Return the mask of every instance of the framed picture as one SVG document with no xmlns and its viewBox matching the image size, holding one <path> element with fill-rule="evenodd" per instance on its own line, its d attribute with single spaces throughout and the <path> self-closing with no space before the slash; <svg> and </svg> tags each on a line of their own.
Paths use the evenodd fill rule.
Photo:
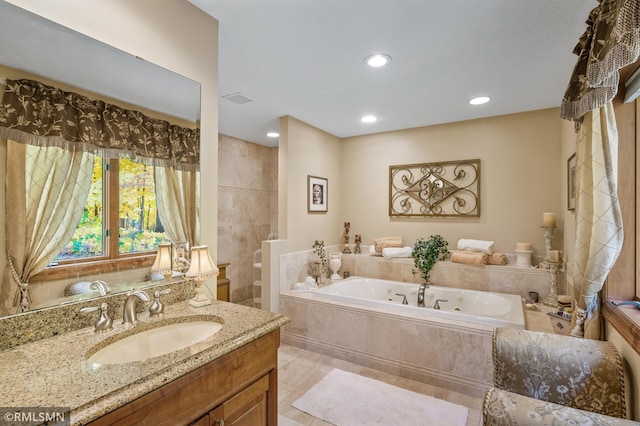
<svg viewBox="0 0 640 426">
<path fill-rule="evenodd" d="M 308 212 L 328 212 L 328 180 L 324 178 L 308 175 Z"/>
<path fill-rule="evenodd" d="M 567 204 L 568 210 L 572 211 L 575 210 L 576 196 L 576 178 L 575 174 L 576 170 L 576 152 L 569 157 L 567 164 Z"/>
</svg>

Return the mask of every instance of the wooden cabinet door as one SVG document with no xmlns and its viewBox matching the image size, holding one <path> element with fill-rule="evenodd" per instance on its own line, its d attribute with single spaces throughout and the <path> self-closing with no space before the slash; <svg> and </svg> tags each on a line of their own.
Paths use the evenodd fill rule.
<svg viewBox="0 0 640 426">
<path fill-rule="evenodd" d="M 267 426 L 267 396 L 269 388 L 269 376 L 266 375 L 244 390 L 237 394 L 209 413 L 211 426 L 255 426 L 262 425 Z"/>
<path fill-rule="evenodd" d="M 199 419 L 190 424 L 189 426 L 210 426 L 210 419 L 209 414 L 206 414 Z"/>
</svg>

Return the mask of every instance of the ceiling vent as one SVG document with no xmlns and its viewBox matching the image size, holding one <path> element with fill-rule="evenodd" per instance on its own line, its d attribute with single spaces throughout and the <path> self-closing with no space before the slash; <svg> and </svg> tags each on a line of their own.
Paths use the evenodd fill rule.
<svg viewBox="0 0 640 426">
<path fill-rule="evenodd" d="M 237 93 L 234 93 L 222 96 L 222 98 L 231 102 L 238 104 L 243 104 L 255 101 L 256 99 L 248 96 L 240 92 L 235 92 Z"/>
</svg>

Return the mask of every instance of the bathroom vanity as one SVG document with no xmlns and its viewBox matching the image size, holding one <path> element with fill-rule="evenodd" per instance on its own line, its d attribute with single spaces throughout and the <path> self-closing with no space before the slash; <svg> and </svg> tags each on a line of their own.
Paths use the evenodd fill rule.
<svg viewBox="0 0 640 426">
<path fill-rule="evenodd" d="M 277 350 L 279 339 L 279 329 L 270 333 L 155 390 L 89 423 L 91 425 L 131 424 L 174 425 L 182 424 L 211 425 L 273 425 L 277 423 Z"/>
<path fill-rule="evenodd" d="M 148 312 L 138 313 L 140 324 L 133 328 L 127 328 L 118 320 L 114 320 L 114 330 L 107 333 L 95 333 L 92 326 L 58 336 L 21 345 L 0 352 L 0 376 L 4 384 L 0 389 L 0 407 L 69 407 L 71 425 L 89 424 L 94 425 L 116 424 L 189 425 L 270 425 L 277 424 L 277 353 L 280 337 L 279 328 L 289 320 L 282 315 L 214 300 L 212 305 L 195 308 L 182 301 L 168 306 L 161 318 L 148 317 Z M 173 323 L 193 321 L 203 318 L 221 323 L 223 327 L 210 337 L 182 349 L 139 361 L 96 364 L 89 360 L 93 354 L 124 336 Z"/>
</svg>

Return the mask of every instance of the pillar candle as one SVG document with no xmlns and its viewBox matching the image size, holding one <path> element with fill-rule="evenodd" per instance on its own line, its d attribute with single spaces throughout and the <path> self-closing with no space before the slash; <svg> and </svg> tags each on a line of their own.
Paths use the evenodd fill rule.
<svg viewBox="0 0 640 426">
<path fill-rule="evenodd" d="M 525 251 L 531 251 L 532 249 L 532 244 L 530 243 L 525 243 L 517 242 L 516 246 L 516 250 Z"/>
<path fill-rule="evenodd" d="M 542 226 L 545 227 L 555 227 L 556 225 L 556 218 L 555 213 L 552 213 L 547 212 L 543 213 L 543 221 Z"/>
<path fill-rule="evenodd" d="M 549 261 L 554 262 L 560 262 L 562 258 L 562 252 L 559 250 L 550 250 L 549 253 Z"/>
</svg>

